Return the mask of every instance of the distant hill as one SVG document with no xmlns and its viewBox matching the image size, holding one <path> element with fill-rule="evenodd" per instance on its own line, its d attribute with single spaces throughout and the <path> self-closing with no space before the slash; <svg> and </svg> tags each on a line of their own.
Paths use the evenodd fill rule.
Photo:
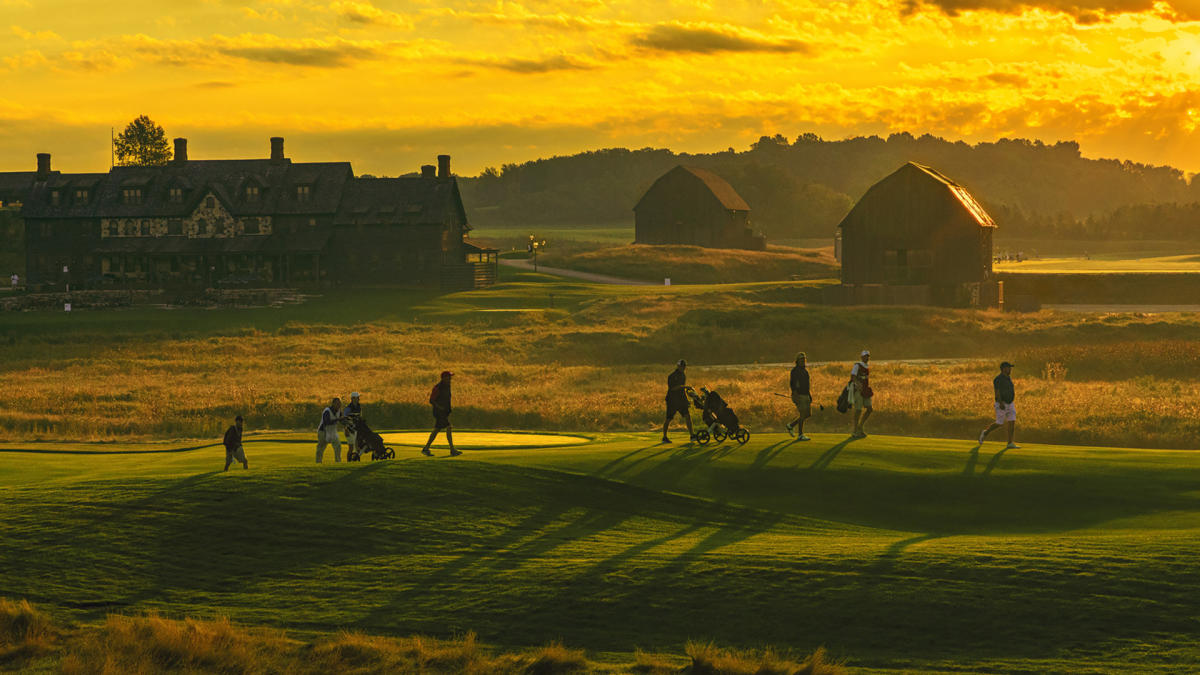
<svg viewBox="0 0 1200 675">
<path fill-rule="evenodd" d="M 1200 202 L 1200 182 L 1176 168 L 1108 159 L 1084 159 L 1075 141 L 1052 144 L 1013 138 L 972 145 L 927 135 L 917 137 L 901 132 L 885 139 L 876 136 L 827 141 L 809 133 L 790 141 L 782 136 L 763 137 L 746 151 L 728 150 L 705 154 L 677 154 L 667 149 L 606 149 L 486 169 L 480 176 L 460 180 L 472 222 L 478 225 L 529 224 L 593 224 L 632 219 L 632 205 L 658 176 L 679 163 L 707 168 L 727 179 L 750 204 L 754 224 L 773 238 L 830 237 L 837 223 L 867 188 L 909 160 L 929 164 L 968 187 L 992 213 L 1007 236 L 1127 236 L 1137 238 L 1200 237 L 1200 209 L 1171 207 Z M 1145 215 L 1148 222 L 1130 221 L 1132 214 Z"/>
</svg>

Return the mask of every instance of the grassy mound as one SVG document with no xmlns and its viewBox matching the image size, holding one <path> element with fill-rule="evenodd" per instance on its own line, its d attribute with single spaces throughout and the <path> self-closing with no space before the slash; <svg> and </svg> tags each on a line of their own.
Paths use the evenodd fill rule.
<svg viewBox="0 0 1200 675">
<path fill-rule="evenodd" d="M 108 456 L 0 455 L 0 569 L 22 571 L 0 579 L 0 595 L 29 598 L 71 622 L 101 622 L 112 612 L 228 620 L 302 636 L 337 632 L 453 640 L 472 631 L 502 652 L 527 656 L 549 644 L 545 659 L 616 661 L 659 673 L 657 654 L 688 652 L 694 672 L 796 672 L 822 644 L 851 667 L 1046 672 L 1126 669 L 1131 672 L 1179 672 L 1200 660 L 1193 619 L 1200 614 L 1200 494 L 1200 456 L 1186 452 L 1038 446 L 1003 452 L 1000 444 L 878 437 L 848 443 L 844 436 L 818 435 L 810 444 L 758 433 L 746 446 L 659 445 L 651 436 L 603 436 L 590 445 L 550 450 L 489 450 L 456 458 L 424 459 L 409 451 L 393 462 L 315 466 L 305 445 L 252 441 L 246 445 L 252 469 L 223 474 L 221 451 Z M 116 626 L 135 642 L 165 643 L 160 660 L 230 670 L 228 661 L 187 656 L 191 644 L 226 644 L 225 653 L 254 658 L 294 648 L 269 636 L 244 645 L 218 621 L 206 624 Z M 311 647 L 311 658 L 393 663 L 391 653 L 364 636 L 327 650 Z M 711 641 L 728 648 L 759 665 L 735 666 L 704 645 Z M 19 629 L 5 635 L 41 635 L 53 646 L 54 631 Z"/>
<path fill-rule="evenodd" d="M 619 277 L 660 282 L 666 277 L 676 284 L 705 284 L 774 281 L 793 279 L 826 279 L 838 276 L 838 266 L 829 249 L 800 249 L 774 246 L 765 251 L 752 251 L 732 249 L 716 249 L 693 246 L 655 246 L 635 244 L 574 253 L 560 254 L 551 251 L 540 257 L 540 262 L 548 266 L 559 267 Z"/>
</svg>

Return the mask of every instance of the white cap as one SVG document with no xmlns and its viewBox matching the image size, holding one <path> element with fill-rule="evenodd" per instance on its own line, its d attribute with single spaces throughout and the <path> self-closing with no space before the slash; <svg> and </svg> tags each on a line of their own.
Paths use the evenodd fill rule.
<svg viewBox="0 0 1200 675">
<path fill-rule="evenodd" d="M 351 397 L 352 398 L 359 398 L 360 396 L 361 395 L 357 392 L 352 392 Z"/>
<path fill-rule="evenodd" d="M 864 349 L 861 353 L 860 357 L 867 357 L 871 354 L 870 353 L 869 351 Z"/>
</svg>

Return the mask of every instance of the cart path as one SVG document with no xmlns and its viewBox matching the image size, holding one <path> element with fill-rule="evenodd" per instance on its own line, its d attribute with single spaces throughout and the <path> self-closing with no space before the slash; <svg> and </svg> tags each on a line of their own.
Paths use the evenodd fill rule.
<svg viewBox="0 0 1200 675">
<path fill-rule="evenodd" d="M 653 282 L 623 278 L 560 268 L 548 267 L 540 264 L 536 271 L 552 275 L 573 278 L 594 283 L 612 285 L 633 285 L 642 286 L 659 285 Z M 533 263 L 529 260 L 519 259 L 500 259 L 499 263 L 503 265 L 529 271 L 534 271 Z"/>
</svg>

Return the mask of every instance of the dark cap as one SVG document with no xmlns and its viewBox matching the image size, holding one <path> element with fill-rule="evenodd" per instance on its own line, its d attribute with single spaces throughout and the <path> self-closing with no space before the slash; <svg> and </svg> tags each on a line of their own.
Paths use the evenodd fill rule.
<svg viewBox="0 0 1200 675">
<path fill-rule="evenodd" d="M 442 380 L 448 377 L 450 377 L 454 374 L 452 372 L 447 370 L 448 371 L 442 371 L 441 376 Z"/>
<path fill-rule="evenodd" d="M 1002 369 L 1006 368 L 1010 368 L 1014 366 L 1015 365 L 1009 362 L 1005 361 L 1000 364 L 1000 368 Z"/>
<path fill-rule="evenodd" d="M 244 421 L 242 416 L 241 415 L 237 415 L 235 418 L 235 421 Z"/>
<path fill-rule="evenodd" d="M 677 363 L 677 367 L 686 367 L 687 363 L 684 359 L 680 359 Z"/>
</svg>

